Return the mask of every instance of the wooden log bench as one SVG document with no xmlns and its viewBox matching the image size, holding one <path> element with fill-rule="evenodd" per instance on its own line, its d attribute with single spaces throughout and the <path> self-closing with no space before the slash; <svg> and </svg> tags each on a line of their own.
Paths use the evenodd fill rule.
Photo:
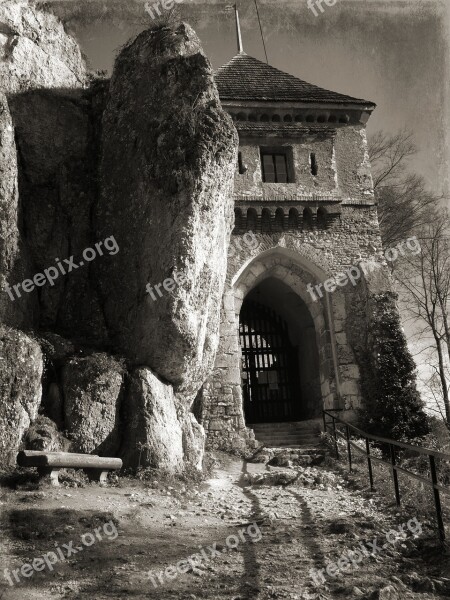
<svg viewBox="0 0 450 600">
<path fill-rule="evenodd" d="M 83 469 L 91 480 L 98 480 L 101 485 L 106 485 L 108 471 L 117 470 L 122 467 L 122 460 L 118 458 L 102 457 L 94 455 L 60 452 L 30 451 L 26 450 L 18 453 L 17 458 L 17 464 L 22 467 L 36 467 L 41 476 L 49 474 L 52 485 L 58 486 L 59 482 L 58 477 L 60 469 L 65 468 Z"/>
</svg>

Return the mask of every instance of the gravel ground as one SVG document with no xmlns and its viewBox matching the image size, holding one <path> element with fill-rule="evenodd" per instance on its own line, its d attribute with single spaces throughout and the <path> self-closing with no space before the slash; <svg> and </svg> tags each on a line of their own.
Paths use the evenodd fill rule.
<svg viewBox="0 0 450 600">
<path fill-rule="evenodd" d="M 287 598 L 294 599 L 360 598 L 390 600 L 450 597 L 450 562 L 447 553 L 439 548 L 427 523 L 420 523 L 413 514 L 400 514 L 371 494 L 352 489 L 342 477 L 322 467 L 291 469 L 274 468 L 230 458 L 223 458 L 213 478 L 198 486 L 120 479 L 118 486 L 103 488 L 93 485 L 76 488 L 46 488 L 38 490 L 3 490 L 1 498 L 2 550 L 0 596 L 1 600 L 82 599 L 201 599 L 222 600 Z M 56 553 L 48 559 L 51 569 L 42 559 L 35 567 L 16 572 L 17 583 L 12 571 L 50 552 Z M 404 524 L 404 537 L 388 543 L 385 533 Z M 353 564 L 343 558 L 353 549 Z M 300 477 L 292 483 L 286 483 L 299 473 Z M 376 537 L 375 555 L 371 555 Z"/>
</svg>

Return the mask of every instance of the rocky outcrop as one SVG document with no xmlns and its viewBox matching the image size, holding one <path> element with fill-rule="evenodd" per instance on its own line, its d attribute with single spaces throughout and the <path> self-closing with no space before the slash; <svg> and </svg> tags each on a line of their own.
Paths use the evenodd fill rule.
<svg viewBox="0 0 450 600">
<path fill-rule="evenodd" d="M 114 235 L 121 251 L 110 260 L 98 264 L 99 280 L 107 321 L 115 346 L 136 364 L 144 364 L 175 387 L 178 394 L 190 404 L 211 370 L 218 342 L 219 312 L 226 268 L 227 252 L 232 222 L 232 183 L 237 150 L 237 135 L 230 119 L 221 108 L 210 65 L 193 30 L 185 23 L 174 29 L 163 27 L 143 32 L 121 52 L 116 62 L 110 89 L 110 96 L 103 120 L 102 194 L 97 213 L 99 238 Z"/>
<path fill-rule="evenodd" d="M 185 463 L 198 470 L 202 470 L 205 446 L 205 431 L 202 425 L 199 424 L 193 413 L 189 411 L 184 404 L 178 403 L 177 411 L 178 417 L 182 430 L 182 444 Z"/>
<path fill-rule="evenodd" d="M 12 317 L 14 310 L 11 299 L 6 290 L 6 286 L 14 283 L 11 276 L 19 253 L 20 237 L 18 227 L 18 186 L 17 177 L 18 171 L 16 146 L 14 136 L 14 130 L 6 96 L 0 93 L 0 291 L 0 317 L 12 324 Z"/>
<path fill-rule="evenodd" d="M 5 1 L 0 6 L 0 142 L 0 323 L 36 331 L 46 357 L 40 421 L 36 421 L 41 393 L 36 368 L 23 377 L 24 362 L 16 358 L 28 348 L 27 361 L 43 364 L 37 345 L 22 334 L 14 333 L 17 347 L 4 358 L 0 374 L 6 400 L 0 422 L 5 432 L 4 454 L 11 458 L 21 442 L 35 449 L 57 449 L 66 445 L 54 426 L 69 433 L 72 451 L 114 455 L 121 449 L 127 466 L 150 466 L 180 473 L 185 464 L 201 469 L 205 434 L 189 408 L 212 367 L 218 343 L 219 314 L 233 217 L 232 189 L 238 138 L 230 117 L 222 110 L 209 63 L 193 30 L 184 23 L 176 28 L 160 27 L 146 31 L 125 47 L 117 61 L 111 85 L 104 81 L 85 89 L 86 73 L 78 46 L 52 14 L 40 13 L 30 1 Z M 119 355 L 131 363 L 131 385 L 125 390 L 125 363 L 113 357 Z M 58 275 L 37 285 L 31 280 L 51 268 Z M 18 380 L 28 388 L 26 398 L 11 390 Z M 19 298 L 10 290 L 20 285 Z M 20 288 L 25 279 L 30 290 Z M 114 239 L 116 249 L 105 243 Z"/>
<path fill-rule="evenodd" d="M 62 22 L 50 13 L 39 10 L 26 1 L 6 0 L 0 4 L 0 75 L 0 90 L 15 93 L 35 88 L 71 88 L 83 86 L 86 80 L 85 66 L 78 43 L 65 32 Z"/>
<path fill-rule="evenodd" d="M 64 400 L 64 420 L 68 435 L 71 439 L 73 451 L 87 453 L 112 456 L 117 452 L 120 443 L 119 420 L 119 412 L 123 394 L 124 376 L 124 364 L 105 354 L 100 353 L 81 358 L 73 358 L 64 366 L 62 377 L 62 388 Z"/>
<path fill-rule="evenodd" d="M 0 331 L 0 368 L 1 372 L 0 381 L 0 461 L 4 464 L 14 464 L 17 452 L 24 434 L 32 422 L 36 419 L 41 399 L 41 381 L 43 369 L 42 353 L 38 343 L 20 331 L 2 327 Z"/>
<path fill-rule="evenodd" d="M 61 98 L 62 90 L 81 90 L 86 84 L 86 68 L 77 42 L 65 32 L 62 23 L 52 14 L 37 9 L 30 1 L 6 1 L 0 4 L 0 253 L 0 319 L 12 326 L 29 327 L 38 325 L 40 309 L 36 293 L 8 294 L 6 286 L 20 285 L 23 280 L 34 276 L 42 266 L 33 259 L 39 255 L 43 261 L 52 255 L 43 268 L 51 266 L 57 258 L 64 259 L 63 248 L 57 247 L 62 237 L 67 245 L 64 227 L 58 227 L 62 210 L 54 208 L 64 195 L 59 194 L 58 184 L 62 178 L 67 185 L 67 173 L 62 174 L 65 159 L 76 167 L 79 179 L 80 169 L 71 150 L 86 130 L 74 117 L 75 103 Z M 43 292 L 44 318 L 47 311 L 56 315 L 58 308 L 54 290 L 48 286 Z M 36 238 L 52 240 L 44 252 L 36 243 Z M 46 90 L 48 102 L 34 96 L 37 90 Z M 19 190 L 21 212 L 19 220 Z"/>
<path fill-rule="evenodd" d="M 180 472 L 183 467 L 183 432 L 177 416 L 175 395 L 171 386 L 165 384 L 148 369 L 144 368 L 139 368 L 132 374 L 124 412 L 125 424 L 124 441 L 121 453 L 125 467 L 149 467 L 161 469 L 173 472 Z"/>
<path fill-rule="evenodd" d="M 79 325 L 68 301 L 73 287 L 84 292 L 82 296 L 84 309 L 89 309 L 92 303 L 92 292 L 83 280 L 71 285 L 44 286 L 40 294 L 20 292 L 12 295 L 5 291 L 5 284 L 16 285 L 55 264 L 55 260 L 67 258 L 69 249 L 77 250 L 76 235 L 67 229 L 79 230 L 79 244 L 86 248 L 84 232 L 90 230 L 90 206 L 85 187 L 89 179 L 89 171 L 83 161 L 90 165 L 93 161 L 87 150 L 88 128 L 86 108 L 81 108 L 81 93 L 87 82 L 86 67 L 77 42 L 65 32 L 63 24 L 53 15 L 24 0 L 6 0 L 0 4 L 0 281 L 0 319 L 10 325 L 19 327 L 56 326 L 56 314 L 61 322 L 72 320 L 74 331 Z M 71 214 L 72 205 L 76 206 L 76 215 Z M 80 301 L 80 297 L 75 297 L 72 304 Z M 21 213 L 19 218 L 19 192 Z"/>
<path fill-rule="evenodd" d="M 58 274 L 52 283 L 47 282 L 39 291 L 39 309 L 34 323 L 43 329 L 54 328 L 68 337 L 99 345 L 107 339 L 103 315 L 92 279 L 90 266 L 81 258 L 85 248 L 94 248 L 97 240 L 93 238 L 91 218 L 97 192 L 96 181 L 96 144 L 93 138 L 94 121 L 84 97 L 67 97 L 47 91 L 30 91 L 16 96 L 9 101 L 15 129 L 15 135 L 20 161 L 19 178 L 23 229 L 30 265 L 28 278 L 56 267 L 58 261 L 67 272 Z M 37 297 L 36 290 L 15 301 L 20 306 L 26 296 Z M 74 257 L 74 268 L 67 267 L 70 256 Z M 98 254 L 94 260 L 107 260 Z"/>
</svg>

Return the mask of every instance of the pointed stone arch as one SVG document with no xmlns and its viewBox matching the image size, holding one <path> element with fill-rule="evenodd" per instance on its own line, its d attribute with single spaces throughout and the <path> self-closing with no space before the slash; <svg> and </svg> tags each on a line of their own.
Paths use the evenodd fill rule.
<svg viewBox="0 0 450 600">
<path fill-rule="evenodd" d="M 248 262 L 239 271 L 233 279 L 232 290 L 234 301 L 235 322 L 239 322 L 239 315 L 244 299 L 252 290 L 266 279 L 274 278 L 286 285 L 299 297 L 309 311 L 313 320 L 316 332 L 316 342 L 319 353 L 322 396 L 324 407 L 335 407 L 339 393 L 339 379 L 332 314 L 328 295 L 325 295 L 322 301 L 314 301 L 307 290 L 308 284 L 315 285 L 317 281 L 326 279 L 325 271 L 306 258 L 285 248 L 278 247 L 262 253 Z"/>
<path fill-rule="evenodd" d="M 258 245 L 244 246 L 241 239 L 242 250 L 229 263 L 221 320 L 219 349 L 213 375 L 204 388 L 202 397 L 203 409 L 202 422 L 208 432 L 207 441 L 209 448 L 235 449 L 250 439 L 252 434 L 246 426 L 244 411 L 244 398 L 241 374 L 240 313 L 243 301 L 259 285 L 274 279 L 282 286 L 286 286 L 289 294 L 295 297 L 300 305 L 306 308 L 311 317 L 314 327 L 309 329 L 308 334 L 318 352 L 319 390 L 318 398 L 319 412 L 323 408 L 339 408 L 341 400 L 338 363 L 331 297 L 327 294 L 315 302 L 307 289 L 308 283 L 314 285 L 329 278 L 331 270 L 325 255 L 316 249 L 307 246 L 292 248 L 285 245 L 269 246 L 269 237 L 258 234 Z M 263 290 L 263 294 L 277 286 L 268 289 L 267 284 Z"/>
</svg>

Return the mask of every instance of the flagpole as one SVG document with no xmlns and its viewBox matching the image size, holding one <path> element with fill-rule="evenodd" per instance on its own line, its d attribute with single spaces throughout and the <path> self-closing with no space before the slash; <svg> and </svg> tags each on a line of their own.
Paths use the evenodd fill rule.
<svg viewBox="0 0 450 600">
<path fill-rule="evenodd" d="M 237 36 L 238 52 L 240 53 L 244 53 L 243 46 L 241 30 L 240 25 L 239 14 L 237 4 L 234 5 L 235 10 L 236 22 Z"/>
</svg>

